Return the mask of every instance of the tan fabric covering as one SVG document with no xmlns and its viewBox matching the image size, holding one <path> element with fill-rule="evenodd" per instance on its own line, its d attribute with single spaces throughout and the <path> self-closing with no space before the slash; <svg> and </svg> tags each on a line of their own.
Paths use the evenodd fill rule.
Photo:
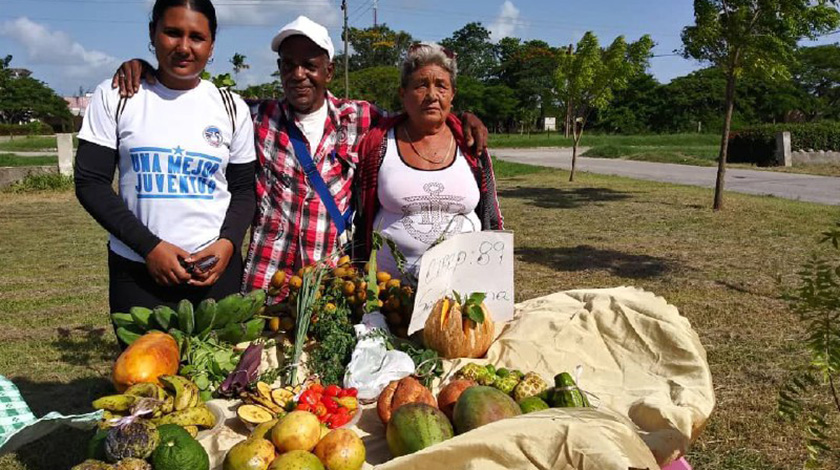
<svg viewBox="0 0 840 470">
<path fill-rule="evenodd" d="M 488 352 L 487 358 L 476 362 L 536 371 L 550 383 L 555 374 L 583 365 L 580 387 L 598 396 L 599 409 L 553 409 L 491 424 L 409 456 L 390 461 L 382 425 L 370 404 L 355 429 L 365 440 L 370 468 L 420 470 L 435 468 L 516 469 L 520 468 L 597 470 L 657 469 L 684 454 L 693 440 L 698 436 L 714 407 L 714 394 L 705 352 L 688 321 L 662 298 L 635 288 L 622 287 L 611 289 L 566 291 L 517 304 L 517 318 L 503 330 Z M 248 433 L 234 416 L 235 405 L 228 403 L 229 426 L 200 440 L 210 454 L 213 468 L 220 467 L 226 450 Z M 445 378 L 468 361 L 447 362 Z"/>
</svg>

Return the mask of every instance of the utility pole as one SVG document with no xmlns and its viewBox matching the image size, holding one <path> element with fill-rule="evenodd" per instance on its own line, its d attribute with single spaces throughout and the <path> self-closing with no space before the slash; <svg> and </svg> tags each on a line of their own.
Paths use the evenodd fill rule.
<svg viewBox="0 0 840 470">
<path fill-rule="evenodd" d="M 373 0 L 373 21 L 374 27 L 378 26 L 377 16 L 378 4 L 378 0 Z"/>
<path fill-rule="evenodd" d="M 349 60 L 348 37 L 348 9 L 346 0 L 342 0 L 341 8 L 343 12 L 344 28 L 344 77 L 345 93 L 344 98 L 349 100 Z"/>
</svg>

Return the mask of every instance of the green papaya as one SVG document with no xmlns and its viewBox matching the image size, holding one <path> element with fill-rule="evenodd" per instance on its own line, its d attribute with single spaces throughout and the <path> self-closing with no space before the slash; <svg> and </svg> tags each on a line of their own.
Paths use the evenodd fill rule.
<svg viewBox="0 0 840 470">
<path fill-rule="evenodd" d="M 132 307 L 130 310 L 130 315 L 132 316 L 135 326 L 145 331 L 150 328 L 150 322 L 152 315 L 152 310 L 144 307 Z"/>
<path fill-rule="evenodd" d="M 129 327 L 134 325 L 134 320 L 132 314 L 122 313 L 112 313 L 111 316 L 112 323 L 117 327 Z"/>
<path fill-rule="evenodd" d="M 215 300 L 211 298 L 208 298 L 199 303 L 198 307 L 196 308 L 194 317 L 195 319 L 195 330 L 200 335 L 204 335 L 213 327 L 217 310 L 217 304 Z"/>
<path fill-rule="evenodd" d="M 183 299 L 178 303 L 177 308 L 178 323 L 179 329 L 185 333 L 188 336 L 192 335 L 195 327 L 195 320 L 193 306 L 189 300 Z"/>
<path fill-rule="evenodd" d="M 161 305 L 152 310 L 155 322 L 161 329 L 165 331 L 172 327 L 175 327 L 177 323 L 177 313 L 171 308 L 165 305 Z"/>
</svg>

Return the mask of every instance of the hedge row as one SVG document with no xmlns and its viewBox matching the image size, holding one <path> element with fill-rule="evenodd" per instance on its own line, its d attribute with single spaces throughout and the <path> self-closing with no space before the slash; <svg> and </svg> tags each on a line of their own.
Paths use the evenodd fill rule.
<svg viewBox="0 0 840 470">
<path fill-rule="evenodd" d="M 831 150 L 836 151 L 840 150 L 840 122 L 820 122 L 818 123 L 781 124 L 768 124 L 741 129 L 732 133 L 728 145 L 728 161 L 735 163 L 750 163 L 762 166 L 769 166 L 775 164 L 776 135 L 780 132 L 791 132 L 791 150 Z"/>
<path fill-rule="evenodd" d="M 56 131 L 50 126 L 40 121 L 37 121 L 25 124 L 0 124 L 0 135 L 12 135 L 16 136 L 31 135 L 52 135 Z"/>
</svg>

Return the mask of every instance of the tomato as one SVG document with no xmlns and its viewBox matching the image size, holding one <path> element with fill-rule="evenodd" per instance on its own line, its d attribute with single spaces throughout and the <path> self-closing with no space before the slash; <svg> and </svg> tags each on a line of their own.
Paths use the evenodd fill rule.
<svg viewBox="0 0 840 470">
<path fill-rule="evenodd" d="M 312 412 L 312 408 L 310 404 L 304 403 L 302 402 L 297 405 L 296 410 L 301 411 L 303 411 Z"/>
<path fill-rule="evenodd" d="M 356 388 L 352 387 L 351 387 L 347 389 L 346 388 L 347 396 L 357 397 L 358 391 Z"/>
<path fill-rule="evenodd" d="M 330 424 L 333 429 L 340 427 L 348 423 L 351 419 L 350 415 L 338 414 L 333 416 L 331 420 L 330 419 Z"/>
<path fill-rule="evenodd" d="M 348 393 L 346 389 L 342 389 L 339 391 L 338 398 L 343 398 L 349 395 L 346 394 Z"/>
<path fill-rule="evenodd" d="M 312 391 L 319 394 L 323 393 L 324 389 L 322 385 L 319 383 L 314 383 L 308 389 Z"/>
<path fill-rule="evenodd" d="M 348 408 L 344 407 L 339 407 L 335 413 L 341 415 L 351 415 L 350 411 Z"/>
<path fill-rule="evenodd" d="M 326 415 L 328 411 L 326 407 L 323 403 L 320 402 L 313 406 L 313 408 L 312 412 L 317 416 L 321 418 Z"/>
<path fill-rule="evenodd" d="M 301 394 L 299 402 L 301 403 L 305 403 L 312 406 L 316 405 L 319 401 L 319 397 L 310 389 L 305 391 Z"/>
<path fill-rule="evenodd" d="M 325 395 L 331 397 L 336 397 L 341 390 L 341 388 L 336 385 L 332 384 L 328 386 L 327 386 L 324 392 Z"/>
<path fill-rule="evenodd" d="M 330 397 L 326 396 L 324 398 L 323 396 L 321 403 L 323 403 L 328 411 L 332 413 L 336 412 L 340 407 L 339 403 L 335 401 L 336 400 Z"/>
<path fill-rule="evenodd" d="M 330 413 L 326 413 L 324 416 L 318 417 L 318 418 L 320 422 L 328 425 L 330 421 L 335 415 Z"/>
</svg>

